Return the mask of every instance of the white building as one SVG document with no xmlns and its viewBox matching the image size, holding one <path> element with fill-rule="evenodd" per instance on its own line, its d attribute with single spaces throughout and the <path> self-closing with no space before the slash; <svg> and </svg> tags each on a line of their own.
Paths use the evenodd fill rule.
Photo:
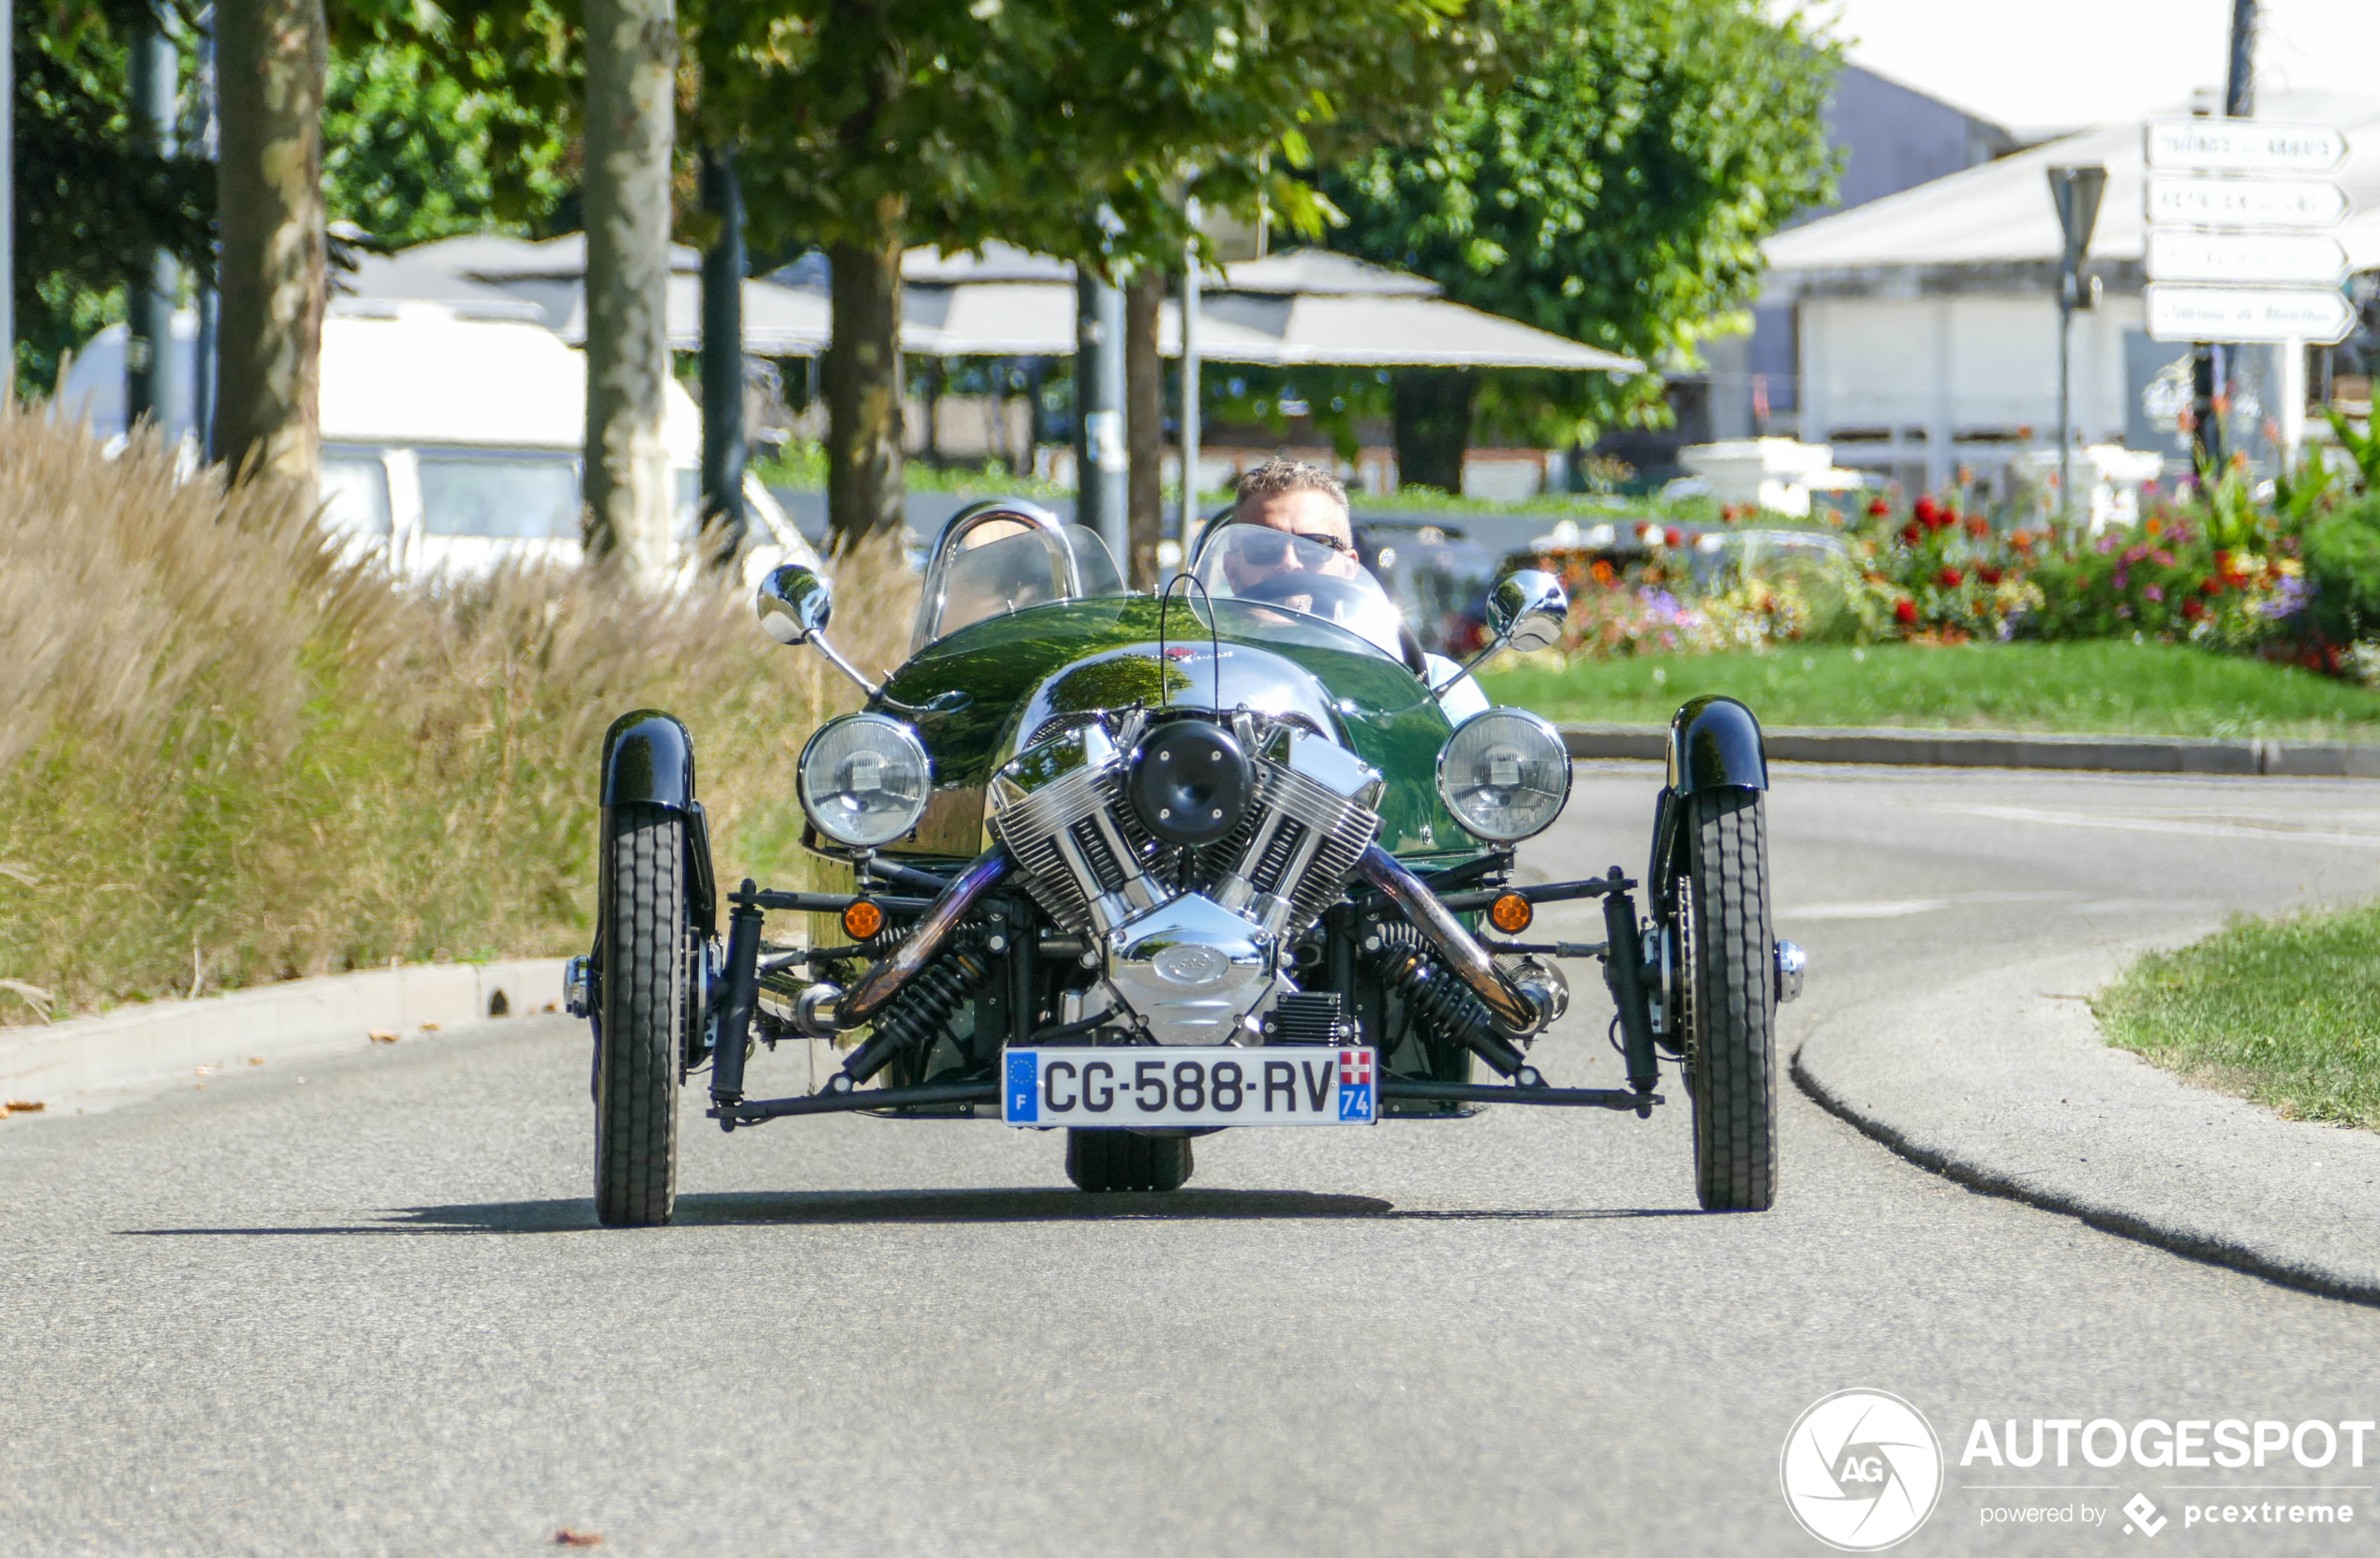
<svg viewBox="0 0 2380 1558">
<path fill-rule="evenodd" d="M 1995 473 L 2026 450 L 2057 442 L 2058 319 L 2054 291 L 2060 235 L 2045 171 L 2055 164 L 2105 164 L 2109 176 L 2086 268 L 2104 284 L 2103 305 L 2075 317 L 2073 388 L 2077 440 L 2184 454 L 2154 388 L 2189 349 L 2149 341 L 2143 326 L 2144 126 L 2127 122 L 2059 140 L 1776 235 L 1763 246 L 1769 267 L 1763 305 L 1792 311 L 1796 393 L 1763 428 L 1833 446 L 1838 465 L 1887 473 L 1912 487 L 1944 485 L 1961 466 Z M 2352 150 L 2339 176 L 2359 213 L 2341 231 L 2354 271 L 2380 269 L 2380 97 L 2269 92 L 2260 99 L 2258 118 L 2343 125 Z M 2270 355 L 2249 353 L 2252 377 Z"/>
</svg>

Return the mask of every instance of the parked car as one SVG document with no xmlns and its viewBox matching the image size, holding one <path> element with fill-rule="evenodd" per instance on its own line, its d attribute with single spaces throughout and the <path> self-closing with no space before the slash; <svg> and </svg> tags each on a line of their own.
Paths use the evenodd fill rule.
<svg viewBox="0 0 2380 1558">
<path fill-rule="evenodd" d="M 504 560 L 576 561 L 581 553 L 581 455 L 585 435 L 585 357 L 540 323 L 478 317 L 439 304 L 347 300 L 323 323 L 320 395 L 323 523 L 362 547 L 383 551 L 396 572 L 409 577 L 483 573 Z M 123 326 L 111 326 L 93 339 L 71 364 L 57 398 L 64 414 L 84 418 L 102 438 L 124 429 Z M 691 565 L 696 551 L 700 412 L 675 380 L 668 383 L 664 438 L 671 460 L 674 519 L 682 555 Z M 744 562 L 751 582 L 785 560 L 818 566 L 818 557 L 760 481 L 748 475 L 744 486 L 751 540 Z M 188 425 L 187 395 L 169 401 L 166 431 L 177 437 Z"/>
<path fill-rule="evenodd" d="M 1364 520 L 1355 527 L 1360 558 L 1384 586 L 1426 650 L 1457 660 L 1477 651 L 1486 639 L 1485 601 L 1501 571 L 1498 553 L 1470 539 L 1462 528 L 1418 522 Z"/>
<path fill-rule="evenodd" d="M 1372 574 L 1321 544 L 1251 525 L 1210 528 L 1182 586 L 1161 597 L 1128 594 L 1098 537 L 1023 502 L 989 502 L 954 516 L 934 546 L 907 663 L 870 684 L 829 646 L 830 586 L 805 566 L 780 566 L 757 589 L 762 626 L 781 643 L 815 645 L 866 690 L 867 705 L 811 734 L 794 776 L 809 848 L 847 874 L 841 890 L 718 884 L 695 776 L 695 734 L 663 711 L 633 710 L 611 725 L 601 760 L 601 881 L 595 944 L 566 974 L 571 1011 L 592 1021 L 596 1210 L 605 1224 L 664 1224 L 675 1207 L 680 1085 L 707 1068 L 707 1116 L 726 1131 L 833 1112 L 1066 1130 L 1066 1172 L 1084 1191 L 1173 1190 L 1191 1176 L 1194 1138 L 1239 1126 L 1349 1127 L 1472 1115 L 1489 1102 L 1652 1113 L 1664 1052 L 1685 1071 L 1701 1203 L 1708 1209 L 1763 1209 L 1774 1196 L 1778 1150 L 1773 1008 L 1799 989 L 1801 954 L 1772 936 L 1762 736 L 1750 710 L 1728 698 L 1698 698 L 1678 710 L 1654 815 L 1648 875 L 1534 882 L 1518 853 L 1563 810 L 1572 770 L 1559 733 L 1525 710 L 1487 707 L 1456 724 L 1444 710 L 1462 672 L 1427 682 L 1395 606 Z M 1622 1088 L 1555 1087 L 1528 1051 L 1570 1001 L 1563 962 L 1599 959 L 1628 1076 Z M 1490 648 L 1540 646 L 1560 632 L 1567 601 L 1551 576 L 1523 570 L 1499 580 L 1486 605 Z M 812 1091 L 771 1099 L 746 1091 L 755 1044 L 830 1040 L 840 1063 Z M 1525 941 L 1541 904 L 1599 899 L 1604 941 Z M 766 940 L 769 913 L 822 919 L 833 934 Z"/>
</svg>

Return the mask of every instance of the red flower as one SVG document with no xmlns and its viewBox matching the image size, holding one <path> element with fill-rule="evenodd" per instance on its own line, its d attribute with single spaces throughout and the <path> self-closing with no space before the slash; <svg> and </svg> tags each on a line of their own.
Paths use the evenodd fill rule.
<svg viewBox="0 0 2380 1558">
<path fill-rule="evenodd" d="M 1889 513 L 1889 504 L 1882 497 L 1870 500 L 1867 507 L 1867 513 L 1873 517 L 1882 517 Z"/>
<path fill-rule="evenodd" d="M 1941 511 L 1932 495 L 1920 495 L 1913 505 L 1912 512 L 1916 519 L 1929 527 L 1934 527 L 1936 521 Z"/>
<path fill-rule="evenodd" d="M 1989 521 L 1981 516 L 1971 516 L 1965 523 L 1965 527 L 1970 535 L 1979 538 L 1986 537 L 1990 532 Z"/>
<path fill-rule="evenodd" d="M 1944 588 L 1957 588 L 1964 583 L 1964 575 L 1958 569 L 1952 567 L 1944 567 L 1939 574 L 1937 579 Z"/>
<path fill-rule="evenodd" d="M 2181 614 L 2185 619 L 2195 620 L 2204 615 L 2204 609 L 2199 601 L 2194 598 L 2185 600 L 2181 607 Z"/>
<path fill-rule="evenodd" d="M 1895 602 L 1894 613 L 1897 621 L 1903 625 L 1913 625 L 1918 617 L 1914 602 L 1907 598 Z"/>
<path fill-rule="evenodd" d="M 1918 524 L 1912 521 L 1903 528 L 1900 534 L 1901 540 L 1907 544 L 1913 546 L 1919 543 L 1924 533 Z"/>
<path fill-rule="evenodd" d="M 1663 533 L 1664 543 L 1671 547 L 1677 547 L 1683 544 L 1682 531 L 1677 527 L 1672 527 L 1665 529 Z"/>
<path fill-rule="evenodd" d="M 1976 569 L 1976 575 L 1981 582 L 1988 586 L 1996 586 L 2001 582 L 2003 576 L 2001 569 L 1989 564 L 1979 564 Z"/>
<path fill-rule="evenodd" d="M 2013 547 L 2020 552 L 2028 552 L 2032 545 L 2034 539 L 2030 531 L 2019 529 L 2011 533 L 2009 540 Z"/>
<path fill-rule="evenodd" d="M 2200 582 L 2197 587 L 2199 595 L 2211 597 L 2220 593 L 2221 586 L 2218 580 L 2210 577 Z"/>
</svg>

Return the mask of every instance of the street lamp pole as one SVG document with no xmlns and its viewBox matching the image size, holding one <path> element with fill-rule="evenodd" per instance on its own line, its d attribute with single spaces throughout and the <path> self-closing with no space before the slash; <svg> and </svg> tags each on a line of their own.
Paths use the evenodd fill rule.
<svg viewBox="0 0 2380 1558">
<path fill-rule="evenodd" d="M 1078 349 L 1076 373 L 1077 522 L 1098 532 L 1121 565 L 1129 556 L 1127 480 L 1129 466 L 1123 406 L 1125 326 L 1123 290 L 1099 276 L 1087 262 L 1078 268 Z"/>
<path fill-rule="evenodd" d="M 147 273 L 135 287 L 128 301 L 126 353 L 127 429 L 145 415 L 162 426 L 168 414 L 167 397 L 173 319 L 180 287 L 179 267 L 170 253 L 160 250 L 148 257 Z M 165 158 L 175 154 L 179 62 L 172 42 L 164 33 L 161 18 L 152 13 L 133 39 L 129 52 L 130 104 L 135 129 L 147 147 Z"/>
<path fill-rule="evenodd" d="M 1184 245 L 1184 265 L 1181 297 L 1180 435 L 1181 462 L 1180 542 L 1185 569 L 1197 538 L 1198 515 L 1198 469 L 1201 436 L 1201 395 L 1198 331 L 1202 286 L 1196 233 L 1199 216 L 1198 203 L 1194 196 L 1186 201 L 1186 215 L 1193 232 Z"/>
<path fill-rule="evenodd" d="M 739 182 L 731 148 L 708 147 L 701 157 L 700 179 L 703 205 L 719 223 L 718 234 L 703 257 L 701 273 L 702 520 L 720 556 L 731 556 L 743 538 L 747 518 L 742 487 L 748 452 L 744 412 L 744 357 L 741 292 L 746 266 L 745 224 Z"/>
</svg>

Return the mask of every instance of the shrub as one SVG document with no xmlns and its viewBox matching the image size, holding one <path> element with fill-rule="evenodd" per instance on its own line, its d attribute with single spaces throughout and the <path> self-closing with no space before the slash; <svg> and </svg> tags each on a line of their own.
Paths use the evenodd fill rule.
<svg viewBox="0 0 2380 1558">
<path fill-rule="evenodd" d="M 823 711 L 848 696 L 811 654 L 788 654 L 757 632 L 741 586 L 706 583 L 675 596 L 639 592 L 599 570 L 518 569 L 436 590 L 404 590 L 375 567 L 343 561 L 293 494 L 253 484 L 225 492 L 218 471 L 179 479 L 171 454 L 141 438 L 112 460 L 82 432 L 49 426 L 38 409 L 0 410 L 0 1020 L 403 960 L 560 954 L 585 945 L 593 902 L 597 748 L 612 717 L 641 705 L 671 708 L 692 729 L 722 877 L 786 874 L 799 865 L 791 764 Z M 877 624 L 898 605 L 855 599 L 840 617 Z"/>
</svg>

